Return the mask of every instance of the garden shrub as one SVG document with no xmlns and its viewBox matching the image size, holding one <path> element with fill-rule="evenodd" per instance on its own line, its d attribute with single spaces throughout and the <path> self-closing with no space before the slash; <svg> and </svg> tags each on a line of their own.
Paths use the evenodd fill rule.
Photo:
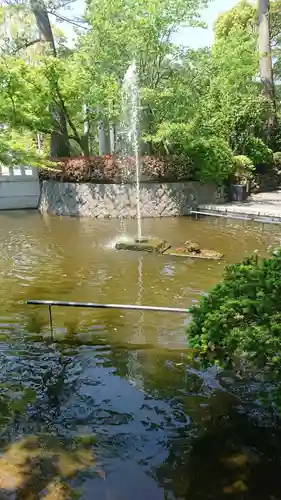
<svg viewBox="0 0 281 500">
<path fill-rule="evenodd" d="M 134 182 L 136 173 L 135 168 L 135 157 L 120 157 L 112 155 L 103 155 L 105 156 L 82 157 L 58 159 L 51 160 L 56 164 L 56 171 L 40 169 L 40 179 L 52 179 L 67 182 L 117 183 L 124 182 Z M 168 181 L 191 180 L 194 178 L 194 170 L 192 162 L 189 158 L 182 156 L 158 157 L 144 156 L 141 160 L 141 179 L 147 181 Z"/>
<path fill-rule="evenodd" d="M 279 250 L 269 258 L 262 259 L 256 256 L 246 259 L 240 263 L 227 267 L 222 281 L 212 290 L 208 296 L 203 298 L 199 306 L 192 308 L 192 321 L 188 328 L 188 337 L 190 345 L 203 355 L 212 351 L 217 361 L 224 362 L 232 362 L 238 357 L 252 362 L 256 366 L 266 367 L 281 374 L 281 251 Z"/>
<path fill-rule="evenodd" d="M 251 159 L 244 155 L 238 155 L 233 157 L 233 176 L 236 180 L 237 181 L 242 182 L 246 182 L 252 179 L 255 168 L 253 164 Z"/>
<path fill-rule="evenodd" d="M 192 121 L 189 123 L 174 123 L 162 122 L 154 136 L 147 136 L 145 140 L 150 140 L 158 150 L 164 145 L 165 149 L 177 155 L 183 155 L 191 159 L 195 170 L 193 180 L 198 180 L 202 182 L 213 182 L 220 184 L 229 177 L 233 169 L 233 165 L 232 161 L 233 153 L 227 142 L 224 138 L 213 135 L 202 135 L 198 134 L 198 129 Z"/>
<path fill-rule="evenodd" d="M 207 138 L 203 137 L 194 141 L 190 146 L 188 153 L 194 164 L 197 179 L 203 182 L 215 182 L 219 184 L 229 177 L 233 170 L 233 155 L 232 151 L 225 140 L 219 137 L 212 136 Z"/>
<path fill-rule="evenodd" d="M 190 180 L 194 180 L 194 166 L 192 160 L 188 156 L 184 155 L 170 155 L 172 156 L 159 157 L 147 156 L 143 157 L 142 164 L 142 176 L 148 180 L 161 181 L 161 180 L 172 181 Z"/>
<path fill-rule="evenodd" d="M 273 155 L 273 160 L 275 169 L 277 172 L 281 172 L 281 152 L 275 152 Z"/>
<path fill-rule="evenodd" d="M 271 149 L 259 138 L 255 137 L 250 137 L 247 141 L 244 148 L 244 154 L 250 158 L 255 166 L 260 170 L 265 171 L 271 169 L 273 164 L 273 153 Z"/>
</svg>

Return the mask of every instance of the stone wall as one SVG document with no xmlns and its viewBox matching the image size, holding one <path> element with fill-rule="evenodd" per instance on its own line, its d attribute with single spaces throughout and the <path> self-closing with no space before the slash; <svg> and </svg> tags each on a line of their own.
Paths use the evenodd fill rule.
<svg viewBox="0 0 281 500">
<path fill-rule="evenodd" d="M 136 218 L 136 187 L 132 184 L 87 184 L 65 183 L 54 181 L 43 181 L 41 187 L 41 195 L 39 205 L 39 210 L 50 214 L 100 218 Z M 151 182 L 141 184 L 140 196 L 141 204 L 141 212 L 143 217 L 160 217 L 186 215 L 200 204 L 207 203 L 219 203 L 224 201 L 224 190 L 212 184 L 202 184 L 194 182 L 157 183 Z"/>
</svg>

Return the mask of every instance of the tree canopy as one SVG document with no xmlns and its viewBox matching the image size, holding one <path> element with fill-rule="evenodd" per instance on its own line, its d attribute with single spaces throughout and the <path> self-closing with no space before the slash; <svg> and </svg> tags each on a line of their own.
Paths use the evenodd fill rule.
<svg viewBox="0 0 281 500">
<path fill-rule="evenodd" d="M 112 122 L 117 124 L 120 119 L 120 84 L 127 67 L 134 58 L 137 64 L 141 96 L 142 118 L 141 122 L 143 149 L 148 154 L 183 154 L 192 158 L 199 165 L 198 178 L 202 180 L 211 179 L 219 182 L 228 176 L 233 167 L 231 156 L 251 153 L 257 140 L 266 142 L 264 130 L 273 111 L 272 104 L 262 92 L 259 78 L 258 21 L 257 8 L 247 1 L 242 0 L 231 10 L 219 16 L 214 27 L 214 42 L 212 46 L 195 50 L 190 47 L 174 43 L 174 34 L 180 27 L 202 25 L 200 17 L 209 0 L 87 0 L 81 29 L 78 22 L 74 21 L 77 31 L 75 46 L 69 47 L 63 32 L 51 24 L 49 14 L 61 15 L 59 9 L 62 3 L 45 1 L 9 0 L 0 7 L 0 22 L 2 37 L 0 49 L 0 111 L 5 131 L 0 134 L 0 141 L 9 148 L 19 157 L 22 149 L 8 138 L 17 134 L 35 138 L 37 133 L 43 137 L 43 153 L 52 156 L 87 155 L 97 153 L 97 127 L 100 122 Z M 274 58 L 274 72 L 276 87 L 277 118 L 279 114 L 279 87 L 281 36 L 280 0 L 271 0 L 271 45 Z M 278 129 L 275 135 L 274 149 L 279 149 Z"/>
</svg>

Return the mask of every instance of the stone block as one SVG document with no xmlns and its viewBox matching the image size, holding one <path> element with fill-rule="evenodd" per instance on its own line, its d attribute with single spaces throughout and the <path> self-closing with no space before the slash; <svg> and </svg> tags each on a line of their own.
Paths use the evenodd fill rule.
<svg viewBox="0 0 281 500">
<path fill-rule="evenodd" d="M 115 244 L 115 248 L 118 250 L 124 250 L 139 251 L 159 253 L 161 254 L 167 250 L 170 246 L 167 242 L 158 238 L 150 238 L 148 239 L 141 239 L 139 242 L 137 239 L 131 242 L 122 241 Z"/>
<path fill-rule="evenodd" d="M 186 251 L 184 247 L 170 247 L 170 248 L 164 251 L 163 254 L 172 256 L 177 257 L 201 259 L 212 260 L 220 260 L 223 256 L 222 254 L 213 250 L 204 249 L 200 250 L 200 253 Z"/>
<path fill-rule="evenodd" d="M 200 253 L 201 251 L 201 250 L 200 246 L 196 243 L 190 242 L 192 241 L 187 240 L 184 245 L 185 247 L 185 251 L 188 252 Z"/>
</svg>

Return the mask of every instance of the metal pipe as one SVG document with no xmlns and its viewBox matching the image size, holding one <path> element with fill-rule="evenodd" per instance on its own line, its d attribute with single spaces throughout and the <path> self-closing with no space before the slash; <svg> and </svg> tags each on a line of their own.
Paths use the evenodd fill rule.
<svg viewBox="0 0 281 500">
<path fill-rule="evenodd" d="M 271 217 L 276 217 L 272 215 L 266 216 L 259 216 L 261 218 L 254 218 L 258 216 L 257 215 L 253 214 L 246 214 L 241 216 L 237 214 L 237 212 L 215 213 L 201 211 L 197 211 L 193 210 L 189 212 L 192 216 L 193 215 L 195 214 L 196 218 L 201 215 L 205 216 L 209 216 L 233 219 L 263 223 L 263 224 L 267 223 L 272 224 L 281 224 L 281 220 L 270 220 Z"/>
<path fill-rule="evenodd" d="M 159 312 L 164 312 L 179 313 L 186 314 L 190 312 L 189 309 L 168 307 L 148 306 L 137 305 L 125 304 L 104 304 L 85 302 L 77 302 L 59 301 L 37 300 L 27 300 L 27 305 L 45 305 L 49 307 L 71 307 L 101 309 L 139 310 Z"/>
<path fill-rule="evenodd" d="M 243 216 L 235 215 L 238 213 L 233 212 L 229 212 L 233 215 L 229 215 L 228 213 L 215 213 L 199 211 L 190 211 L 189 213 L 193 215 L 195 214 L 196 216 L 200 215 L 209 216 L 226 218 L 230 218 L 242 220 L 249 220 L 249 221 L 253 220 L 252 217 Z"/>
<path fill-rule="evenodd" d="M 51 335 L 52 340 L 53 338 L 53 327 L 52 314 L 51 305 L 48 306 L 49 313 L 50 329 Z"/>
</svg>

